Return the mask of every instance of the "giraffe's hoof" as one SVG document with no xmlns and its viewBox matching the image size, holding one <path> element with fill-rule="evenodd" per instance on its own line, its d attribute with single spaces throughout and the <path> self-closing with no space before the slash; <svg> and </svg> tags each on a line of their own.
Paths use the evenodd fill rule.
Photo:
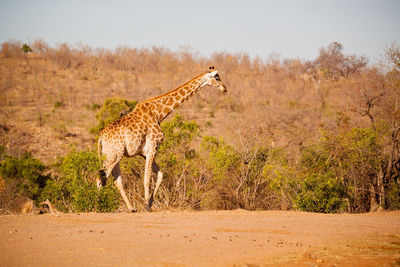
<svg viewBox="0 0 400 267">
<path fill-rule="evenodd" d="M 153 196 L 152 194 L 150 198 L 147 202 L 146 200 L 147 205 L 146 203 L 145 207 L 146 211 L 150 212 L 151 210 L 151 209 L 153 202 Z"/>
<path fill-rule="evenodd" d="M 128 209 L 128 213 L 136 213 L 137 211 L 138 210 L 131 208 L 133 209 Z"/>
<path fill-rule="evenodd" d="M 147 204 L 146 206 L 145 204 L 145 209 L 146 211 L 151 212 L 151 207 Z"/>
</svg>

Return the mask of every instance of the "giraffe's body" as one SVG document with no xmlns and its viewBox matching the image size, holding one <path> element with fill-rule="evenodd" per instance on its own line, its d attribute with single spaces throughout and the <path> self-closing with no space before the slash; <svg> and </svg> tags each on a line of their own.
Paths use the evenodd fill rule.
<svg viewBox="0 0 400 267">
<path fill-rule="evenodd" d="M 158 147 L 164 136 L 161 130 L 160 125 L 161 121 L 170 113 L 182 104 L 201 88 L 206 85 L 218 87 L 222 92 L 226 92 L 226 87 L 221 81 L 215 69 L 210 66 L 210 71 L 206 73 L 199 75 L 183 85 L 163 95 L 138 103 L 132 112 L 116 121 L 109 124 L 101 131 L 98 143 L 99 157 L 102 153 L 105 157 L 104 164 L 105 176 L 108 177 L 112 174 L 116 179 L 115 183 L 121 194 L 129 210 L 134 210 L 123 189 L 122 180 L 120 173 L 119 162 L 124 155 L 130 157 L 140 155 L 146 158 L 144 180 L 145 199 L 146 203 L 146 209 L 150 210 L 153 199 L 161 183 L 163 175 L 154 160 Z M 150 196 L 149 189 L 150 177 L 152 171 L 157 173 L 157 180 L 155 188 Z"/>
</svg>

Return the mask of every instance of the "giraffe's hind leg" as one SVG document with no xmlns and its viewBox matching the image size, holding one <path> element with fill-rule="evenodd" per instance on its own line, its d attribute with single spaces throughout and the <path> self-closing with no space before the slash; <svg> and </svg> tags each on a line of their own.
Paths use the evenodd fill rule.
<svg viewBox="0 0 400 267">
<path fill-rule="evenodd" d="M 130 212 L 134 212 L 135 210 L 131 204 L 127 196 L 123 187 L 123 185 L 120 168 L 119 163 L 119 161 L 115 166 L 112 171 L 112 175 L 117 179 L 114 182 L 115 185 L 118 189 L 127 207 Z"/>
</svg>

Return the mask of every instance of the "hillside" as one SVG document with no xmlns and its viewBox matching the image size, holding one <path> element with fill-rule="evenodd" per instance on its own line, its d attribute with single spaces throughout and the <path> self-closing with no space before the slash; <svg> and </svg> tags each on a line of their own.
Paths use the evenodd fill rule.
<svg viewBox="0 0 400 267">
<path fill-rule="evenodd" d="M 362 181 L 357 185 L 368 191 L 373 186 L 379 202 L 383 193 L 382 175 L 386 175 L 386 183 L 396 180 L 391 174 L 399 157 L 399 116 L 397 102 L 399 98 L 399 67 L 396 62 L 396 47 L 387 50 L 386 67 L 368 66 L 366 58 L 355 55 L 344 55 L 340 44 L 334 43 L 320 50 L 320 56 L 313 61 L 304 61 L 296 59 L 282 59 L 271 57 L 266 60 L 250 57 L 244 53 L 232 54 L 225 52 L 218 52 L 204 58 L 186 47 L 175 53 L 163 47 L 139 48 L 120 47 L 113 51 L 78 45 L 61 44 L 52 48 L 41 39 L 29 44 L 33 52 L 24 52 L 20 42 L 2 43 L 0 66 L 0 143 L 9 155 L 18 156 L 27 151 L 49 166 L 73 150 L 94 150 L 95 135 L 89 132 L 97 123 L 96 114 L 106 98 L 117 97 L 140 101 L 162 94 L 173 89 L 206 70 L 209 65 L 214 65 L 219 71 L 221 78 L 227 86 L 229 94 L 223 95 L 212 88 L 205 88 L 176 111 L 187 121 L 197 122 L 201 129 L 201 136 L 222 137 L 228 146 L 232 148 L 246 164 L 252 161 L 261 148 L 282 150 L 289 165 L 297 170 L 296 164 L 301 164 L 303 152 L 312 145 L 318 143 L 322 136 L 339 136 L 355 129 L 373 129 L 381 138 L 379 142 L 379 156 L 374 166 L 382 166 L 380 171 L 373 166 L 371 172 L 363 174 L 372 179 L 365 186 Z M 190 146 L 196 147 L 201 143 L 200 139 Z M 280 204 L 281 209 L 293 206 Z M 167 120 L 173 118 L 175 114 L 171 114 Z M 369 204 L 372 199 L 364 199 Z"/>
<path fill-rule="evenodd" d="M 72 143 L 82 149 L 92 145 L 94 136 L 89 134 L 89 129 L 96 124 L 96 110 L 91 110 L 94 104 L 101 105 L 107 97 L 119 97 L 140 101 L 162 94 L 177 87 L 207 69 L 208 65 L 216 65 L 229 90 L 229 94 L 223 96 L 211 88 L 206 88 L 180 108 L 178 112 L 186 119 L 198 122 L 206 132 L 227 137 L 230 143 L 240 146 L 240 138 L 252 139 L 251 134 L 260 130 L 265 136 L 260 142 L 266 142 L 298 152 L 306 144 L 312 142 L 319 136 L 318 129 L 325 123 L 329 125 L 335 122 L 338 113 L 343 113 L 351 119 L 353 125 L 364 126 L 369 121 L 353 112 L 357 107 L 357 86 L 353 84 L 364 78 L 359 76 L 334 80 L 319 78 L 315 80 L 313 70 L 307 69 L 307 64 L 298 60 L 287 60 L 271 59 L 263 62 L 259 59 L 252 60 L 245 54 L 216 53 L 209 58 L 199 58 L 188 50 L 175 53 L 163 48 L 140 49 L 120 48 L 113 52 L 105 50 L 93 50 L 89 47 L 73 47 L 63 44 L 56 48 L 50 48 L 44 43 L 40 42 L 33 45 L 35 53 L 25 54 L 19 50 L 19 44 L 7 44 L 12 48 L 3 48 L 1 64 L 1 90 L 2 104 L 1 108 L 2 142 L 10 152 L 15 153 L 27 150 L 46 162 L 51 162 L 57 156 L 65 155 Z"/>
</svg>

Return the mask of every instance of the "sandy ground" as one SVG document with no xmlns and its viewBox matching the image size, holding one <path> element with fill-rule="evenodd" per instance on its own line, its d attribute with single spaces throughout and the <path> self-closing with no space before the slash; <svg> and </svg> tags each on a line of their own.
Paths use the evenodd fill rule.
<svg viewBox="0 0 400 267">
<path fill-rule="evenodd" d="M 251 212 L 240 210 L 235 211 L 178 212 L 126 213 L 102 214 L 93 213 L 83 214 L 30 215 L 6 216 L 0 217 L 0 266 L 268 266 L 400 266 L 400 212 L 385 212 L 365 214 L 324 214 L 278 211 Z"/>
</svg>

